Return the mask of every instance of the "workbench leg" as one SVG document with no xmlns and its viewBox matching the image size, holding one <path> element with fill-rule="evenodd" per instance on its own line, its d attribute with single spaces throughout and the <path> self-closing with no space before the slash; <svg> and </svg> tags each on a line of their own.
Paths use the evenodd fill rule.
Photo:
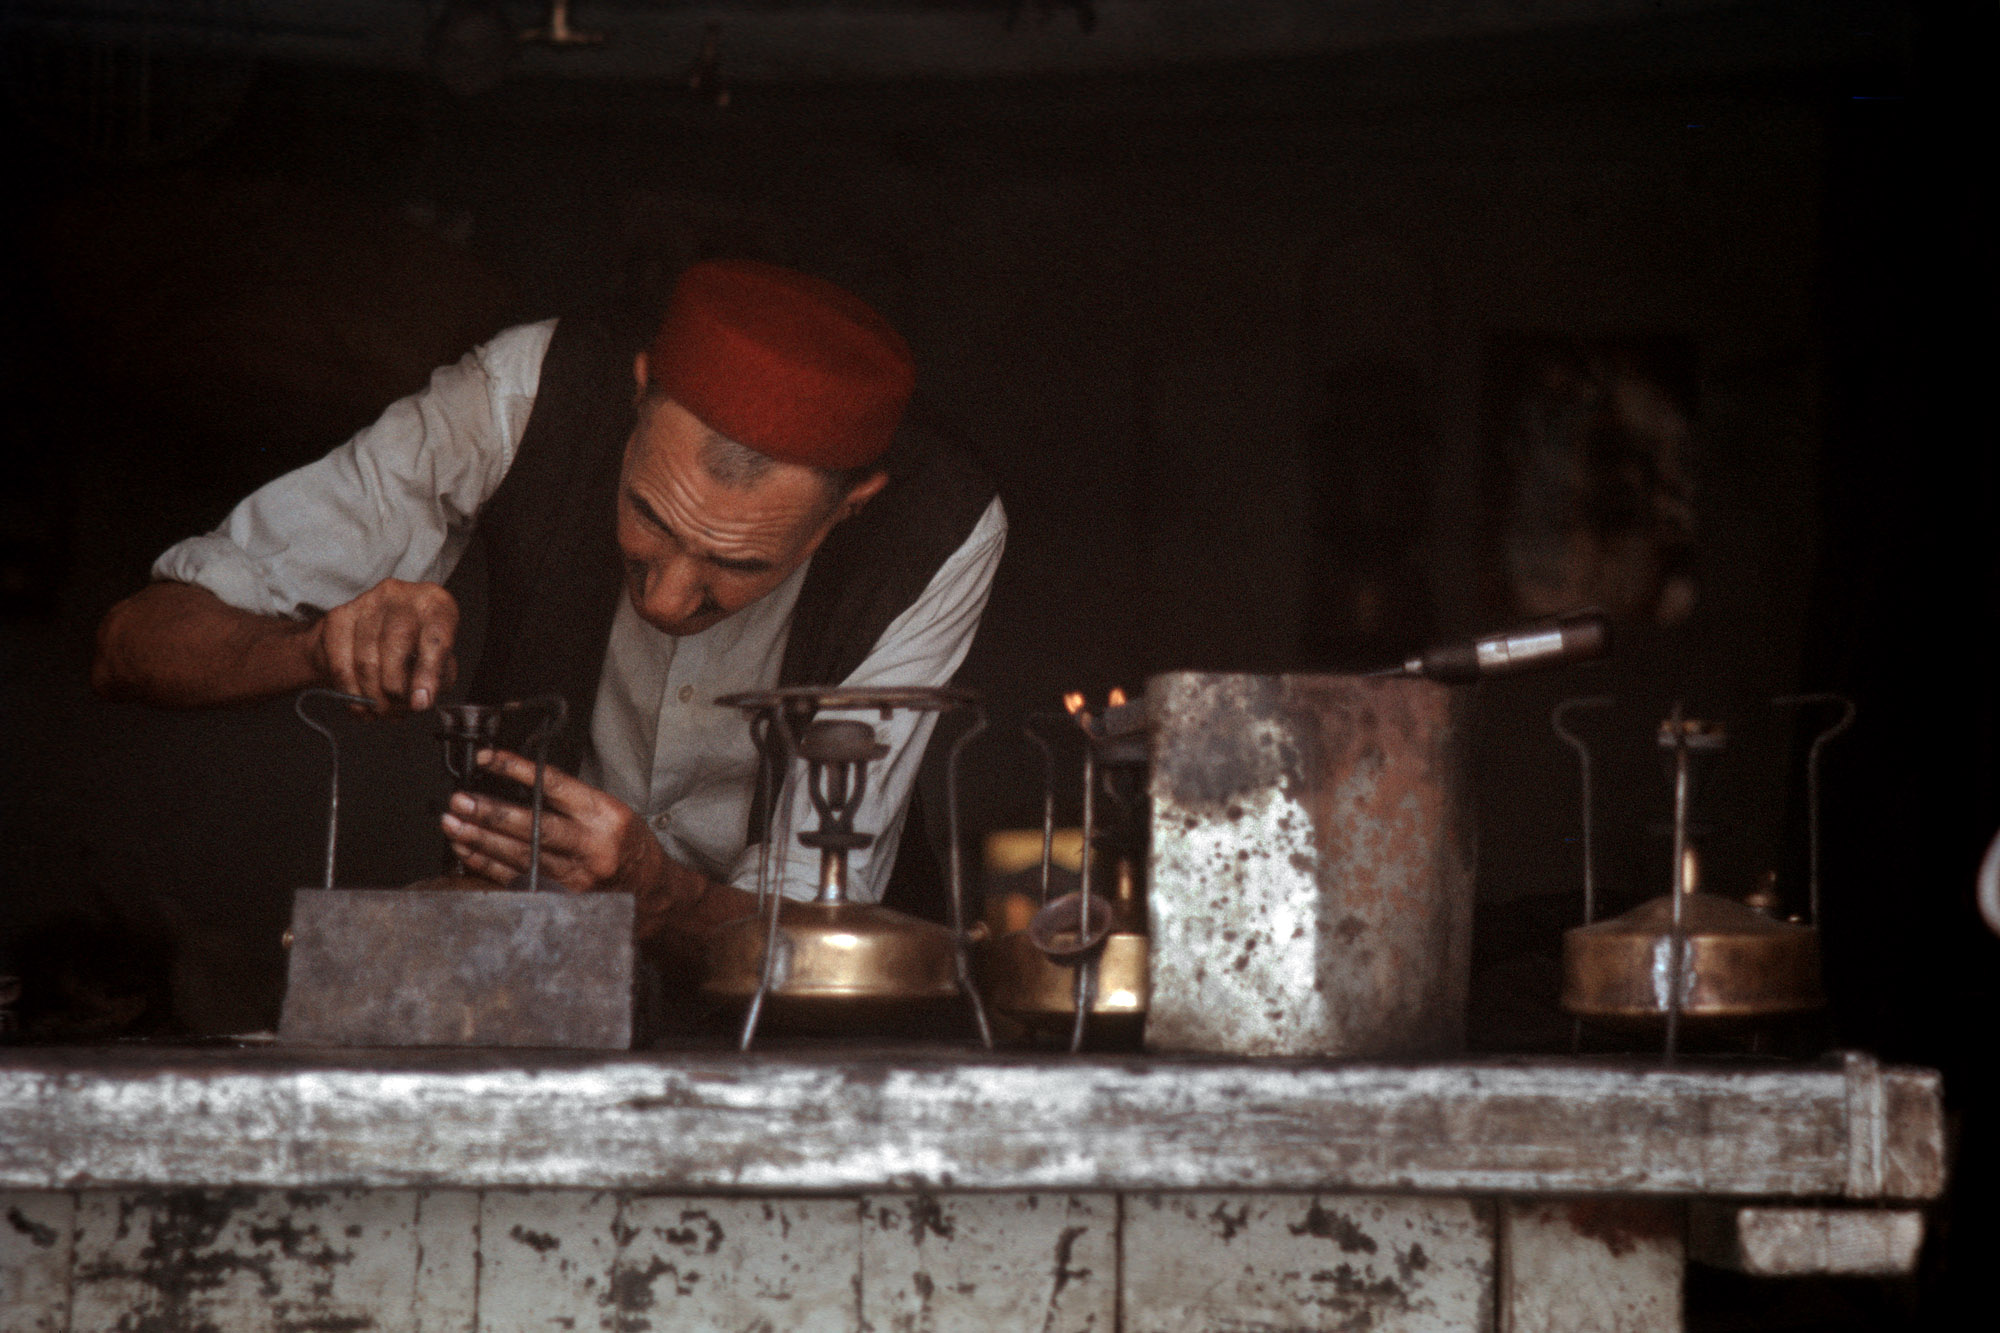
<svg viewBox="0 0 2000 1333">
<path fill-rule="evenodd" d="M 0 1192 L 0 1333 L 67 1333 L 70 1324 L 69 1293 L 77 1201 L 73 1193 Z"/>
<path fill-rule="evenodd" d="M 1683 1210 L 1677 1203 L 1608 1199 L 1506 1201 L 1500 1204 L 1498 1333 L 1678 1333 L 1683 1327 L 1682 1289 L 1685 1255 Z"/>
</svg>

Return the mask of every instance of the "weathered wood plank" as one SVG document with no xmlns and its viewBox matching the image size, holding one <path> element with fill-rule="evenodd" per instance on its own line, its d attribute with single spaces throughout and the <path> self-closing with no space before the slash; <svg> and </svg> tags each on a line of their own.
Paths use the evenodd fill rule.
<svg viewBox="0 0 2000 1333">
<path fill-rule="evenodd" d="M 418 1193 L 415 1206 L 416 1284 L 412 1304 L 413 1333 L 476 1333 L 480 1227 L 480 1195 L 474 1190 L 425 1190 Z"/>
<path fill-rule="evenodd" d="M 1044 1333 L 1113 1333 L 1117 1307 L 1118 1202 L 1115 1196 L 1042 1194 L 872 1196 L 861 1201 L 861 1327 L 892 1333 L 986 1333 L 990 1330 L 1040 1330 Z"/>
<path fill-rule="evenodd" d="M 498 1190 L 486 1192 L 481 1202 L 478 1325 L 479 1333 L 586 1333 L 614 1333 L 618 1330 L 613 1269 L 618 1250 L 617 1235 L 622 1199 L 611 1193 L 573 1190 Z"/>
<path fill-rule="evenodd" d="M 71 1193 L 0 1193 L 0 1333 L 65 1333 L 70 1327 L 70 1282 L 77 1202 Z"/>
<path fill-rule="evenodd" d="M 1121 1333 L 1208 1333 L 1212 1330 L 1284 1330 L 1288 1333 L 1366 1329 L 1373 1333 L 1485 1333 L 1493 1327 L 1493 1226 L 1490 1207 L 1469 1200 L 1366 1197 L 1177 1194 L 1137 1196 L 1126 1200 L 1123 1234 Z"/>
<path fill-rule="evenodd" d="M 1752 1197 L 1930 1199 L 1942 1190 L 1942 1115 L 1937 1074 L 1850 1057 L 1844 1064 L 1756 1067 L 1525 1060 L 1397 1066 L 1116 1058 L 1062 1060 L 857 1051 L 811 1057 L 695 1055 L 607 1059 L 481 1054 L 35 1051 L 0 1058 L 0 1188 L 56 1189 L 103 1185 L 576 1187 L 726 1193 L 1036 1190 L 1091 1192 L 1220 1188 L 1540 1195 L 1595 1192 Z"/>
<path fill-rule="evenodd" d="M 415 1191 L 279 1191 L 175 1189 L 125 1192 L 91 1191 L 79 1195 L 70 1323 L 73 1329 L 154 1328 L 166 1330 L 226 1329 L 243 1333 L 281 1333 L 302 1325 L 399 1333 L 410 1328 L 416 1270 Z"/>
<path fill-rule="evenodd" d="M 1865 1277 L 1903 1276 L 1915 1271 L 1924 1233 L 1924 1215 L 1915 1209 L 1767 1207 L 1698 1202 L 1690 1207 L 1689 1253 L 1701 1262 L 1759 1277 L 1792 1277 L 1818 1275 Z"/>
<path fill-rule="evenodd" d="M 1498 1333 L 1677 1333 L 1683 1326 L 1684 1218 L 1680 1204 L 1658 1200 L 1574 1199 L 1561 1201 L 1505 1201 L 1500 1206 Z"/>
<path fill-rule="evenodd" d="M 863 1325 L 858 1311 L 861 1258 L 859 1202 L 851 1198 L 747 1198 L 638 1195 L 627 1200 L 619 1228 L 622 1244 L 615 1277 L 620 1333 L 737 1333 L 741 1330 L 785 1330 L 789 1333 L 852 1333 Z"/>
</svg>

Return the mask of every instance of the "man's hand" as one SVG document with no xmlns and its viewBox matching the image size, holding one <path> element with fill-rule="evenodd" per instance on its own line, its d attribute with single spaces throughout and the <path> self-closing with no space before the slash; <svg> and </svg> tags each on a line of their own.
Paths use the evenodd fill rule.
<svg viewBox="0 0 2000 1333">
<path fill-rule="evenodd" d="M 442 585 L 386 579 L 353 600 L 327 613 L 314 626 L 309 642 L 314 668 L 323 685 L 372 700 L 378 714 L 405 707 L 415 712 L 429 708 L 456 677 L 456 661 L 452 651 L 459 617 L 456 601 Z"/>
<path fill-rule="evenodd" d="M 717 883 L 669 858 L 641 816 L 618 799 L 552 767 L 545 769 L 541 843 L 541 874 L 573 892 L 623 891 L 635 894 L 637 917 L 635 933 L 641 940 L 665 936 L 697 937 L 718 923 L 750 912 L 755 897 Z M 468 871 L 501 886 L 515 886 L 528 866 L 532 814 L 527 808 L 484 795 L 454 794 L 441 826 Z M 528 787 L 534 782 L 534 762 L 507 751 L 484 750 L 476 760 L 482 768 Z"/>
<path fill-rule="evenodd" d="M 248 702 L 291 693 L 310 686 L 329 686 L 371 699 L 378 713 L 405 706 L 418 710 L 429 707 L 457 673 L 452 650 L 459 614 L 454 598 L 442 586 L 387 580 L 310 624 L 233 608 L 199 585 L 159 581 L 112 607 L 99 627 L 92 681 L 104 696 L 168 706 L 197 707 Z"/>
</svg>

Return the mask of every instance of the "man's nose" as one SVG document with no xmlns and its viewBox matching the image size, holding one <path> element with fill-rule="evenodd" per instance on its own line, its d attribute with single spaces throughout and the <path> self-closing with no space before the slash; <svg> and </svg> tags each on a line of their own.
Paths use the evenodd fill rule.
<svg viewBox="0 0 2000 1333">
<path fill-rule="evenodd" d="M 674 557 L 662 561 L 652 567 L 648 573 L 642 610 L 646 619 L 654 621 L 679 621 L 691 617 L 702 603 L 702 591 L 696 563 L 684 557 Z"/>
</svg>

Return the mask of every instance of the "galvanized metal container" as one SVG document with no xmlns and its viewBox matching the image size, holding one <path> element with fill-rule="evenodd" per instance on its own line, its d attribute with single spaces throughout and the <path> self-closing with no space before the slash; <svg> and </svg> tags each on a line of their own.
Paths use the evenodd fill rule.
<svg viewBox="0 0 2000 1333">
<path fill-rule="evenodd" d="M 1146 690 L 1151 723 L 1150 1008 L 1144 1037 L 1149 1050 L 1271 1056 L 1376 1057 L 1445 1054 L 1462 1044 L 1469 971 L 1475 839 L 1465 767 L 1467 693 L 1419 679 L 1175 672 L 1153 677 Z"/>
</svg>

